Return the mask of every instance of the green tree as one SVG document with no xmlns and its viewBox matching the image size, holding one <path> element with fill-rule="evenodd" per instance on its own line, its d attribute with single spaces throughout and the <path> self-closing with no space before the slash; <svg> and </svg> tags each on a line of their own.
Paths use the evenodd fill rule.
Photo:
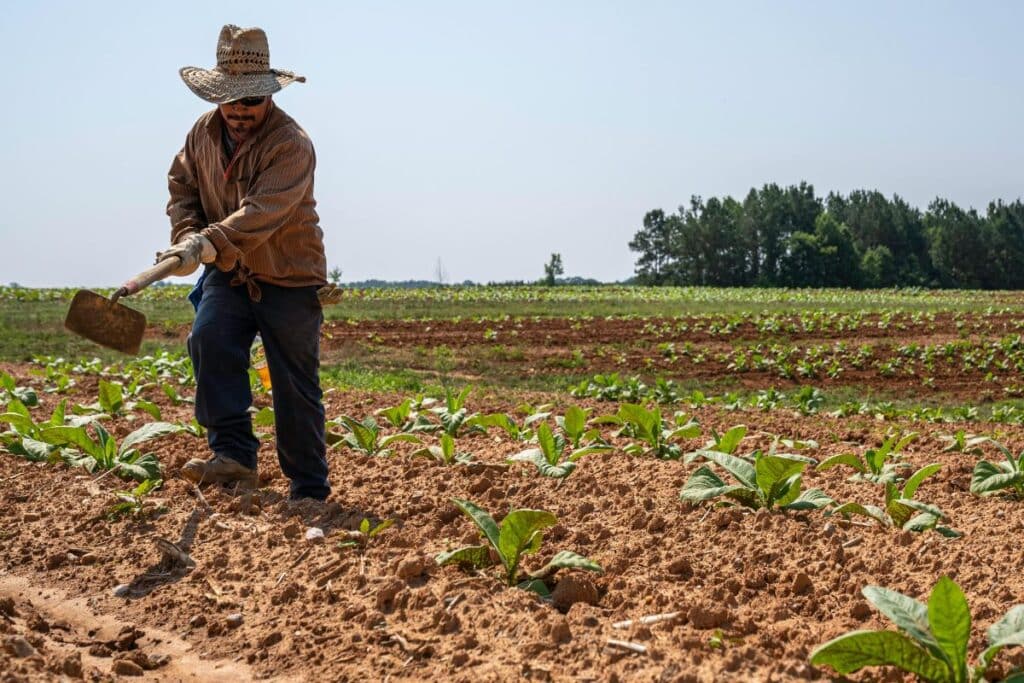
<svg viewBox="0 0 1024 683">
<path fill-rule="evenodd" d="M 554 286 L 556 283 L 556 278 L 564 273 L 561 254 L 556 253 L 552 254 L 549 262 L 544 266 L 545 276 L 544 283 L 548 286 Z"/>
<path fill-rule="evenodd" d="M 637 282 L 643 285 L 656 285 L 675 284 L 676 259 L 674 251 L 674 234 L 678 229 L 679 217 L 672 215 L 666 216 L 663 210 L 658 209 L 649 212 L 645 215 L 642 228 L 629 243 L 630 250 L 640 254 L 637 260 L 635 270 Z"/>
<path fill-rule="evenodd" d="M 868 248 L 864 253 L 861 262 L 861 271 L 864 285 L 870 288 L 890 287 L 896 284 L 896 269 L 893 255 L 889 248 L 883 245 Z"/>
<path fill-rule="evenodd" d="M 342 269 L 339 267 L 335 267 L 328 272 L 328 278 L 331 283 L 335 285 L 340 285 L 342 274 Z"/>
</svg>

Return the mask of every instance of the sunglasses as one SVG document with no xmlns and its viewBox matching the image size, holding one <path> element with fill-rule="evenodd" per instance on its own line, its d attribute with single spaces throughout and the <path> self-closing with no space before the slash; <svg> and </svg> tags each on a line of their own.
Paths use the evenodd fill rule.
<svg viewBox="0 0 1024 683">
<path fill-rule="evenodd" d="M 258 96 L 254 97 L 248 97 L 228 102 L 227 105 L 240 105 L 244 107 L 255 107 L 264 103 L 266 99 L 266 96 Z"/>
</svg>

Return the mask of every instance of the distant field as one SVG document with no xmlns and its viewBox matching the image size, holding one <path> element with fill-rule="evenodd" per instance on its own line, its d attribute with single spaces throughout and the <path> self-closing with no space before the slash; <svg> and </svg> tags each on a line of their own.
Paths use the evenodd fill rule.
<svg viewBox="0 0 1024 683">
<path fill-rule="evenodd" d="M 426 289 L 350 289 L 339 303 L 329 306 L 325 312 L 327 320 L 464 319 L 527 316 L 558 317 L 587 316 L 650 316 L 669 317 L 717 313 L 728 314 L 818 311 L 851 312 L 974 312 L 1007 313 L 1024 311 L 1024 293 L 1012 292 L 911 290 L 761 289 L 682 287 L 653 288 L 620 286 L 584 287 L 552 287 L 455 286 Z M 0 360 L 27 360 L 32 354 L 69 355 L 91 354 L 106 358 L 115 356 L 65 332 L 62 322 L 76 288 L 41 289 L 0 287 Z M 151 288 L 125 302 L 145 314 L 152 329 L 169 331 L 191 321 L 193 312 L 186 298 L 190 286 L 176 285 Z M 154 338 L 147 342 L 144 353 L 178 342 Z M 96 290 L 109 297 L 114 288 Z"/>
</svg>

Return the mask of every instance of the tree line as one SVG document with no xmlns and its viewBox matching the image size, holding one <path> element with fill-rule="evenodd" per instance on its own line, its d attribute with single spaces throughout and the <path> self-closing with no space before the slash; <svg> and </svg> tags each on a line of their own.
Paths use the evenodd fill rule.
<svg viewBox="0 0 1024 683">
<path fill-rule="evenodd" d="M 652 285 L 765 286 L 814 287 L 871 287 L 916 286 L 941 288 L 1024 289 L 1024 205 L 1019 199 L 1011 203 L 992 202 L 984 215 L 938 197 L 923 212 L 895 195 L 890 200 L 878 191 L 857 190 L 845 196 L 834 192 L 823 198 L 816 196 L 813 186 L 804 182 L 784 188 L 774 183 L 752 189 L 741 202 L 731 197 L 703 199 L 696 196 L 672 215 L 659 209 L 649 212 L 628 247 L 639 254 L 635 265 L 636 283 Z"/>
</svg>

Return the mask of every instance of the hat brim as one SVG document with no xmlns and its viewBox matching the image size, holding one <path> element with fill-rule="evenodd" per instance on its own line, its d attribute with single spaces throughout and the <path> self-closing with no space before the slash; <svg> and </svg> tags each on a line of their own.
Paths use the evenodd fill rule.
<svg viewBox="0 0 1024 683">
<path fill-rule="evenodd" d="M 192 92 L 202 99 L 215 104 L 221 104 L 247 97 L 254 97 L 270 95 L 295 82 L 305 82 L 305 78 L 288 71 L 273 70 L 261 73 L 232 75 L 216 69 L 204 69 L 197 67 L 183 67 L 179 72 L 182 79 Z"/>
</svg>

